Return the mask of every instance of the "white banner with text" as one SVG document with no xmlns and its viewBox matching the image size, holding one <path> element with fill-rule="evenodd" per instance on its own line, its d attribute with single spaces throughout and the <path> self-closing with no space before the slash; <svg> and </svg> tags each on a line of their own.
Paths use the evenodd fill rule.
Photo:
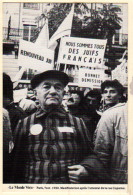
<svg viewBox="0 0 133 195">
<path fill-rule="evenodd" d="M 35 43 L 30 42 L 22 40 L 20 41 L 19 50 L 18 61 L 18 65 L 24 67 L 36 70 L 40 72 L 43 71 L 53 69 L 54 59 L 54 51 L 44 48 L 46 47 L 36 45 Z"/>
<path fill-rule="evenodd" d="M 104 80 L 105 76 L 104 70 L 99 69 L 91 70 L 93 69 L 80 68 L 79 71 L 79 80 L 78 78 L 79 83 L 79 87 L 85 87 L 96 88 L 100 88 L 101 84 L 105 79 Z"/>
<path fill-rule="evenodd" d="M 58 58 L 58 63 L 70 64 L 73 65 L 86 66 L 90 67 L 101 68 L 103 64 L 103 60 L 106 46 L 107 40 L 97 39 L 80 38 L 70 37 L 63 37 L 61 40 Z"/>
<path fill-rule="evenodd" d="M 117 79 L 123 86 L 127 86 L 128 85 L 128 81 L 127 66 L 127 61 L 125 60 L 123 60 L 121 64 L 116 67 L 112 72 L 112 79 Z"/>
</svg>

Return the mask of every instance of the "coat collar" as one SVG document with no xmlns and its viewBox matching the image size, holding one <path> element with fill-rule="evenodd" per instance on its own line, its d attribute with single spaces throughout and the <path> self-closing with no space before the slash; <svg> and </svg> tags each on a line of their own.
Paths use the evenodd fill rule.
<svg viewBox="0 0 133 195">
<path fill-rule="evenodd" d="M 36 112 L 36 118 L 38 118 L 48 116 L 54 115 L 58 116 L 62 118 L 66 117 L 67 113 L 63 107 L 64 106 L 60 106 L 56 107 L 51 108 L 53 109 L 47 110 L 46 108 L 42 109 L 40 106 Z"/>
</svg>

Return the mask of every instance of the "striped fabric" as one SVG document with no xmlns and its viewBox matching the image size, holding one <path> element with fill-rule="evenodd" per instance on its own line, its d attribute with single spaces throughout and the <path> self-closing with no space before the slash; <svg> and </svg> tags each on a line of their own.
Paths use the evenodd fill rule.
<svg viewBox="0 0 133 195">
<path fill-rule="evenodd" d="M 67 113 L 62 109 L 60 109 L 57 111 L 55 110 L 49 113 L 41 114 L 35 113 L 21 121 L 19 123 L 16 129 L 15 134 L 16 139 L 15 143 L 17 155 L 17 160 L 16 164 L 20 164 L 22 169 L 22 162 L 24 166 L 25 165 L 22 171 L 24 174 L 24 178 L 23 183 L 69 183 L 67 167 L 71 165 L 78 164 L 92 151 L 90 145 L 90 139 L 88 135 L 88 132 L 82 120 L 71 115 Z M 40 124 L 43 130 L 39 134 L 35 135 L 32 134 L 31 130 L 35 124 Z M 35 131 L 38 132 L 38 129 Z"/>
</svg>

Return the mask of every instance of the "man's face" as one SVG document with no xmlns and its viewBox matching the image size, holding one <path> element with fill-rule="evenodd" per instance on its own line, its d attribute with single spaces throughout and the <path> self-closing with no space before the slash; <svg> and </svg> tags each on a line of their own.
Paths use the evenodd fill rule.
<svg viewBox="0 0 133 195">
<path fill-rule="evenodd" d="M 93 110 L 91 111 L 96 111 L 96 110 L 98 106 L 99 102 L 96 97 L 87 96 L 86 98 L 86 102 L 88 109 Z"/>
<path fill-rule="evenodd" d="M 114 104 L 119 102 L 120 96 L 118 92 L 115 87 L 106 87 L 103 92 L 102 96 L 105 102 L 105 104 L 110 104 L 114 103 Z"/>
<path fill-rule="evenodd" d="M 41 82 L 39 85 L 40 86 L 37 86 L 35 90 L 36 90 L 36 94 L 40 104 L 43 109 L 45 106 L 60 105 L 62 101 L 63 97 L 64 90 L 64 86 L 59 80 L 55 79 L 46 79 L 46 80 Z"/>
<path fill-rule="evenodd" d="M 81 100 L 79 95 L 75 93 L 72 93 L 68 99 L 67 105 L 70 106 L 75 106 L 79 105 L 79 104 Z"/>
</svg>

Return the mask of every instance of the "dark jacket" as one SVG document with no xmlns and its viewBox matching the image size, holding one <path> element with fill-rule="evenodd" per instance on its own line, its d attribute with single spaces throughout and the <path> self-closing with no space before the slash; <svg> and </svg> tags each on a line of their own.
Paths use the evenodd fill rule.
<svg viewBox="0 0 133 195">
<path fill-rule="evenodd" d="M 11 129 L 13 133 L 17 125 L 19 120 L 23 119 L 28 116 L 26 114 L 19 106 L 12 102 L 12 103 L 7 106 L 6 109 L 8 110 L 9 114 L 10 121 L 11 125 Z"/>
<path fill-rule="evenodd" d="M 11 172 L 12 166 L 11 162 L 12 162 L 11 156 L 11 152 L 13 148 L 14 144 L 13 145 L 13 140 L 11 128 L 10 124 L 9 115 L 7 110 L 3 108 L 3 183 L 8 183 L 10 182 Z"/>
<path fill-rule="evenodd" d="M 70 106 L 72 107 L 67 107 L 69 108 L 69 112 L 74 116 L 80 118 L 82 118 L 88 130 L 89 135 L 91 139 L 92 142 L 93 140 L 94 131 L 96 130 L 96 127 L 101 117 L 96 111 L 94 112 L 93 110 L 93 112 L 88 110 L 86 106 L 86 108 L 82 106 L 83 107 L 79 106 L 81 107 L 78 106 L 74 107 Z"/>
</svg>

